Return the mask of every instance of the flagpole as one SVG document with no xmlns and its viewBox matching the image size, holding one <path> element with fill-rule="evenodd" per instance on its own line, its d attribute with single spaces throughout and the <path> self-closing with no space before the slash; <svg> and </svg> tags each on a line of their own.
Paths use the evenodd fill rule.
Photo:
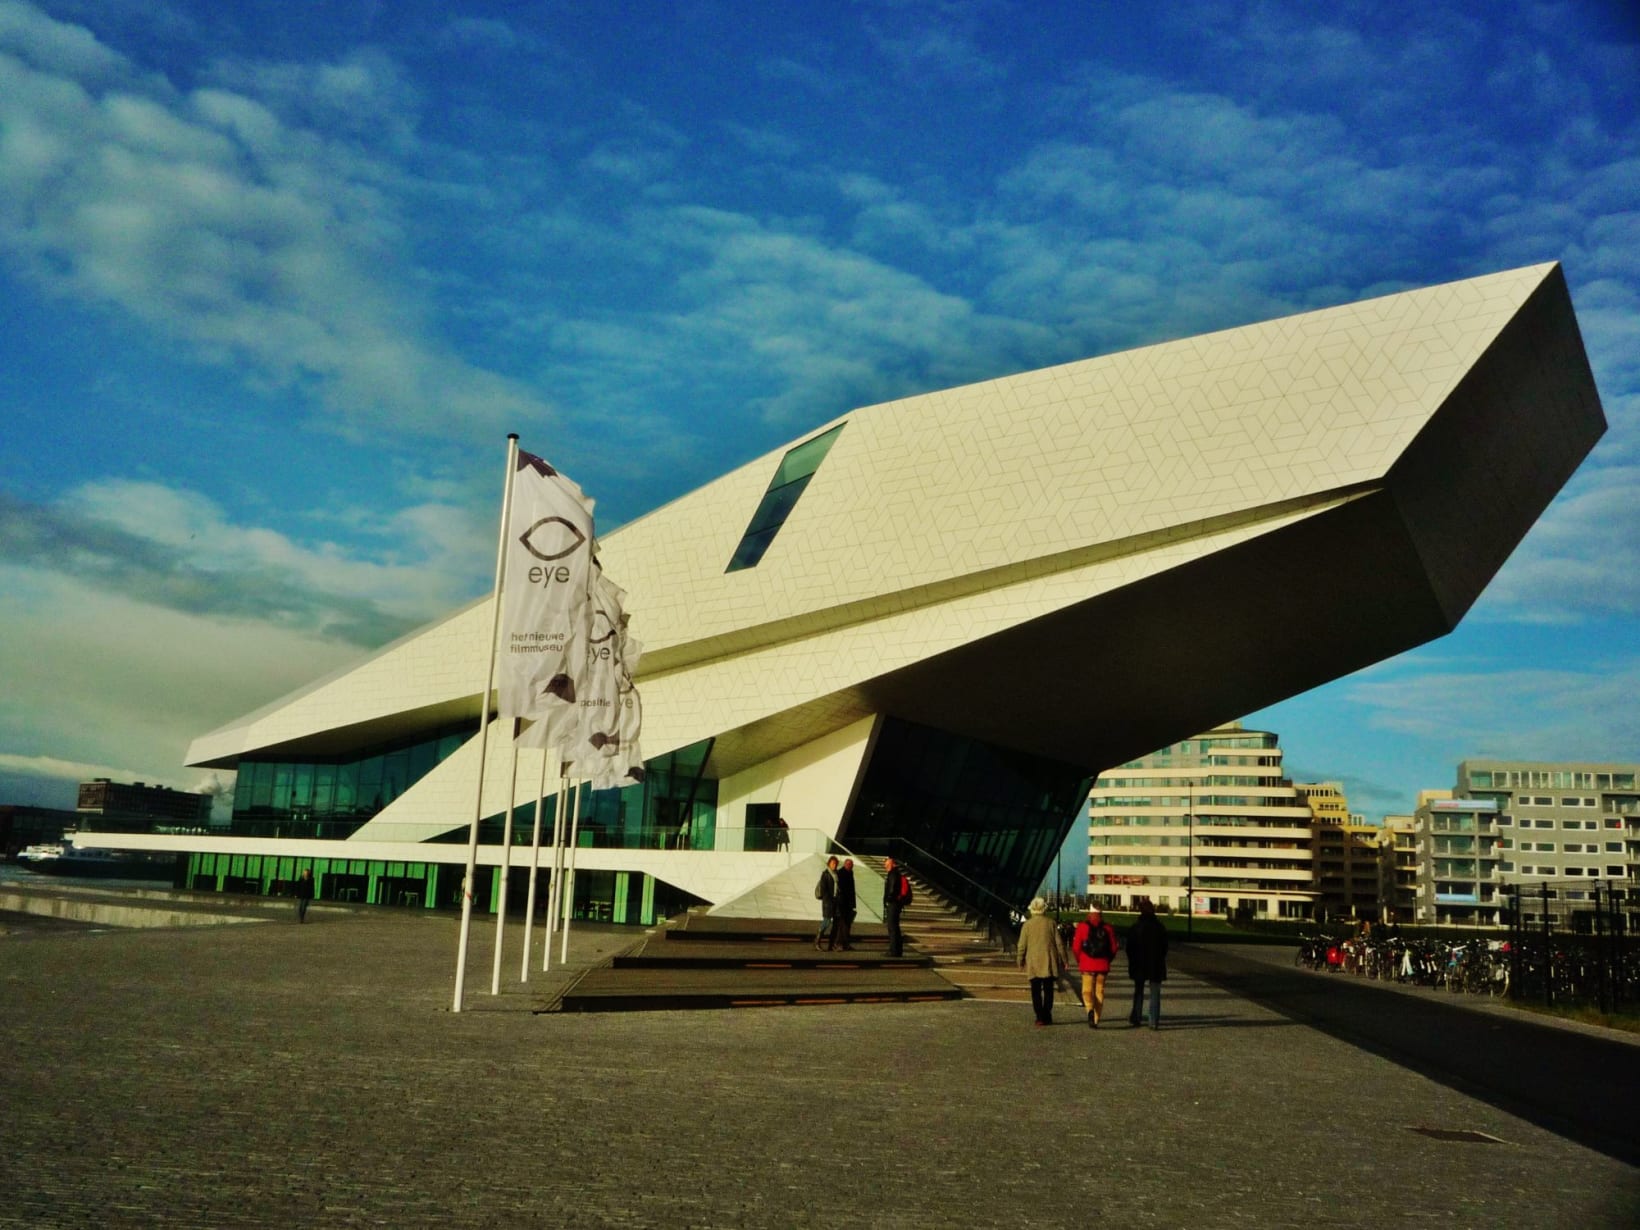
<svg viewBox="0 0 1640 1230">
<path fill-rule="evenodd" d="M 542 813 L 544 808 L 546 773 L 550 750 L 544 750 L 540 781 L 535 803 L 529 882 L 522 949 L 521 982 L 528 983 L 535 905 L 538 882 L 539 858 L 542 828 Z"/>
<path fill-rule="evenodd" d="M 515 718 L 512 723 L 512 738 L 510 748 L 509 790 L 505 814 L 500 873 L 500 880 L 493 961 L 491 995 L 499 995 L 503 949 L 504 927 L 507 910 L 510 873 L 510 855 L 517 780 L 517 738 L 520 722 Z"/>
<path fill-rule="evenodd" d="M 471 823 L 462 892 L 462 914 L 459 933 L 452 1011 L 458 1013 L 462 1010 L 466 960 L 470 929 L 488 739 L 490 700 L 495 680 L 495 668 L 502 611 L 501 602 L 506 556 L 506 546 L 519 436 L 509 432 L 503 505 L 498 536 L 497 560 L 492 601 L 492 626 L 484 689 L 480 697 L 478 765 L 474 813 Z"/>
<path fill-rule="evenodd" d="M 555 802 L 555 812 L 551 884 L 549 890 L 549 906 L 543 956 L 543 972 L 549 971 L 553 937 L 556 933 L 558 912 L 562 896 L 562 848 L 568 814 L 567 803 L 567 779 L 561 772 Z"/>
<path fill-rule="evenodd" d="M 581 790 L 579 781 L 575 789 L 570 835 L 570 841 L 567 859 L 568 869 L 565 890 L 567 899 L 564 912 L 561 957 L 561 963 L 567 962 L 567 955 L 574 902 L 574 880 Z"/>
</svg>

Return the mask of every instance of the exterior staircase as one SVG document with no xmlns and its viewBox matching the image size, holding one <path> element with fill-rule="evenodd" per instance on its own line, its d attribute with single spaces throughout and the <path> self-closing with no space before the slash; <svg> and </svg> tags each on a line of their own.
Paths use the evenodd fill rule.
<svg viewBox="0 0 1640 1230">
<path fill-rule="evenodd" d="M 976 923 L 964 909 L 950 900 L 937 887 L 918 874 L 912 862 L 900 862 L 900 869 L 905 872 L 913 887 L 913 902 L 901 914 L 901 930 L 908 947 L 932 959 L 934 970 L 970 998 L 1029 1002 L 1029 979 L 1017 966 L 1012 950 L 987 936 L 983 923 Z M 883 858 L 863 855 L 863 860 L 880 875 L 884 874 Z"/>
</svg>

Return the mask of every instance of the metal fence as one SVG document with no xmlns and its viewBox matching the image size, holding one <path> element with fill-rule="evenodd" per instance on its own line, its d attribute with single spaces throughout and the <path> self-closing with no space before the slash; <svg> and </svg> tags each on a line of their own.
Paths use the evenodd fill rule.
<svg viewBox="0 0 1640 1230">
<path fill-rule="evenodd" d="M 1586 1005 L 1607 1013 L 1634 1008 L 1640 997 L 1640 941 L 1631 934 L 1640 904 L 1640 891 L 1623 882 L 1582 880 L 1510 885 L 1503 889 L 1510 929 L 1508 986 L 1510 998 L 1536 1000 L 1551 1006 Z"/>
</svg>

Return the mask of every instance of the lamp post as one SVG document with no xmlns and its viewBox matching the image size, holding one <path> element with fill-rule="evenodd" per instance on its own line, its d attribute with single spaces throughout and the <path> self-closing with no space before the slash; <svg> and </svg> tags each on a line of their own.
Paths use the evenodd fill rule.
<svg viewBox="0 0 1640 1230">
<path fill-rule="evenodd" d="M 1186 814 L 1187 830 L 1187 894 L 1186 899 L 1187 921 L 1187 937 L 1193 937 L 1194 902 L 1193 895 L 1193 803 L 1194 787 L 1191 783 L 1187 788 L 1187 810 Z"/>
</svg>

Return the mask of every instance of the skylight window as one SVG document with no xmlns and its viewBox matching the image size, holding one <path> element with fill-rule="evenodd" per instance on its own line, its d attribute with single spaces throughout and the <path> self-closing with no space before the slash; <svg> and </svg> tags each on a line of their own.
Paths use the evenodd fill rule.
<svg viewBox="0 0 1640 1230">
<path fill-rule="evenodd" d="M 726 569 L 731 572 L 754 567 L 761 559 L 844 426 L 839 425 L 794 447 L 785 454 Z"/>
</svg>

